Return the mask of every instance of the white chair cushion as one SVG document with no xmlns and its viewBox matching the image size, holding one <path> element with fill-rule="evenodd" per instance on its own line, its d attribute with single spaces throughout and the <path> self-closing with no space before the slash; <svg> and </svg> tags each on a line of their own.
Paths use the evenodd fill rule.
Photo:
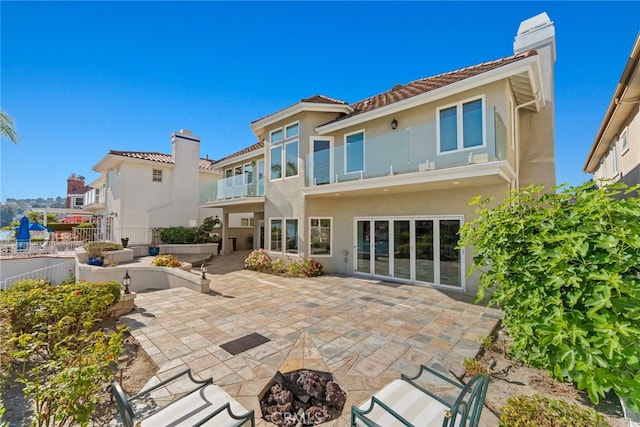
<svg viewBox="0 0 640 427">
<path fill-rule="evenodd" d="M 374 395 L 378 399 L 383 402 L 406 420 L 416 427 L 441 427 L 442 425 L 445 413 L 449 408 L 427 394 L 423 392 L 401 379 L 397 379 L 386 386 Z M 366 418 L 381 426 L 390 427 L 403 426 L 403 424 L 392 415 L 376 404 L 371 412 L 365 415 Z M 358 407 L 362 410 L 366 410 L 369 406 L 372 399 L 369 399 Z M 356 418 L 356 425 L 361 426 L 363 425 Z"/>
<path fill-rule="evenodd" d="M 230 402 L 232 412 L 236 415 L 243 415 L 248 411 L 221 388 L 215 384 L 211 384 L 176 401 L 145 419 L 140 424 L 144 427 L 177 426 L 189 427 L 200 421 L 226 403 Z M 225 427 L 237 426 L 240 422 L 230 417 L 225 410 L 207 422 L 205 426 Z M 249 420 L 245 425 L 250 425 Z"/>
</svg>

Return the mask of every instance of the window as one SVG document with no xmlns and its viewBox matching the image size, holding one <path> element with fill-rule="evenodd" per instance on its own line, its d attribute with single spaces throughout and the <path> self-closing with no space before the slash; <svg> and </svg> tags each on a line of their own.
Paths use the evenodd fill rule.
<svg viewBox="0 0 640 427">
<path fill-rule="evenodd" d="M 621 154 L 625 154 L 629 149 L 628 138 L 628 127 L 626 127 L 622 132 L 620 136 Z"/>
<path fill-rule="evenodd" d="M 283 133 L 282 128 L 275 130 L 270 133 L 270 141 L 272 144 L 275 143 L 281 142 L 283 139 Z"/>
<path fill-rule="evenodd" d="M 439 153 L 444 153 L 484 146 L 484 130 L 483 101 L 482 98 L 464 102 L 460 102 L 454 105 L 442 107 L 437 110 L 437 128 L 439 149 Z"/>
<path fill-rule="evenodd" d="M 285 162 L 286 168 L 285 173 L 285 177 L 298 176 L 298 141 L 293 141 L 285 145 Z"/>
<path fill-rule="evenodd" d="M 618 174 L 619 170 L 618 165 L 617 144 L 617 140 L 618 139 L 614 140 L 611 147 L 609 156 L 611 157 L 611 161 L 612 175 L 614 177 Z"/>
<path fill-rule="evenodd" d="M 226 169 L 225 172 L 225 180 L 224 178 L 225 187 L 232 187 L 233 181 L 232 179 L 233 175 L 233 169 Z"/>
<path fill-rule="evenodd" d="M 350 173 L 362 171 L 364 170 L 364 131 L 359 131 L 359 132 L 345 136 L 346 162 L 346 173 Z"/>
<path fill-rule="evenodd" d="M 331 256 L 331 218 L 310 218 L 310 255 L 320 256 L 324 255 Z"/>
<path fill-rule="evenodd" d="M 244 183 L 248 185 L 253 183 L 253 175 L 254 167 L 253 163 L 249 163 L 244 165 Z"/>
<path fill-rule="evenodd" d="M 298 254 L 298 219 L 286 219 L 285 222 L 286 227 L 285 231 L 286 245 L 286 253 Z"/>
<path fill-rule="evenodd" d="M 84 198 L 82 197 L 76 197 L 74 200 L 74 206 L 78 207 L 82 207 L 84 202 Z"/>
<path fill-rule="evenodd" d="M 270 251 L 281 252 L 282 250 L 282 219 L 270 219 Z"/>
<path fill-rule="evenodd" d="M 250 217 L 244 217 L 242 218 L 241 219 L 241 227 L 253 227 L 254 223 L 254 218 Z"/>
<path fill-rule="evenodd" d="M 234 185 L 237 186 L 242 186 L 243 182 L 243 167 L 241 166 L 236 166 L 234 170 L 235 179 L 234 180 Z"/>
<path fill-rule="evenodd" d="M 294 124 L 286 126 L 285 131 L 285 138 L 289 138 L 293 137 L 298 136 L 299 132 L 299 123 L 294 123 Z"/>
<path fill-rule="evenodd" d="M 158 169 L 153 169 L 152 180 L 154 182 L 162 182 L 162 170 Z"/>
<path fill-rule="evenodd" d="M 270 179 L 274 180 L 282 178 L 282 146 L 279 146 L 271 148 L 270 153 Z"/>
<path fill-rule="evenodd" d="M 298 176 L 299 165 L 298 156 L 299 153 L 298 140 L 293 138 L 299 136 L 299 123 L 297 122 L 287 125 L 283 128 L 281 128 L 270 132 L 270 140 L 272 144 L 277 144 L 272 147 L 270 151 L 270 180 L 276 180 L 282 178 L 284 173 L 284 178 Z M 283 165 L 285 170 L 283 171 Z"/>
</svg>

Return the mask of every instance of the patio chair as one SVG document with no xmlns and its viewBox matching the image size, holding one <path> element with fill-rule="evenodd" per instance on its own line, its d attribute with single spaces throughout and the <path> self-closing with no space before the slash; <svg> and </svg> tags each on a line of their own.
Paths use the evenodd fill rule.
<svg viewBox="0 0 640 427">
<path fill-rule="evenodd" d="M 180 426 L 187 427 L 208 426 L 223 427 L 248 426 L 255 427 L 254 410 L 248 411 L 221 388 L 213 383 L 211 378 L 203 380 L 195 379 L 192 375 L 189 368 L 155 385 L 141 391 L 128 399 L 117 380 L 109 386 L 115 399 L 120 420 L 125 427 L 150 427 L 169 426 L 176 427 Z M 137 419 L 132 406 L 132 401 L 150 399 L 151 393 L 186 375 L 196 388 L 148 416 L 142 419 Z"/>
<path fill-rule="evenodd" d="M 351 426 L 365 426 L 369 427 L 378 426 L 393 427 L 397 426 L 446 427 L 474 427 L 478 426 L 490 378 L 485 373 L 474 376 L 465 386 L 426 366 L 422 365 L 418 374 L 414 377 L 408 377 L 403 374 L 401 378 L 390 383 L 359 406 L 352 406 L 351 419 Z M 421 380 L 423 374 L 434 376 L 438 383 L 456 387 L 453 390 L 460 390 L 459 394 L 454 393 L 452 397 L 444 397 L 426 389 L 415 381 Z"/>
</svg>

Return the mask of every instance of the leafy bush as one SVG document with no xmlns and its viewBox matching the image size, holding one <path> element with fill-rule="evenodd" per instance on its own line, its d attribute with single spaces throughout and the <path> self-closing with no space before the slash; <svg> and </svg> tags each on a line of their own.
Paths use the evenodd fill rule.
<svg viewBox="0 0 640 427">
<path fill-rule="evenodd" d="M 177 227 L 171 227 L 162 229 L 160 233 L 160 238 L 163 243 L 170 244 L 192 244 L 196 242 L 196 228 L 189 228 L 181 226 Z"/>
<path fill-rule="evenodd" d="M 586 389 L 594 404 L 612 388 L 618 396 L 628 397 L 631 410 L 637 410 L 640 403 L 640 361 L 637 350 L 640 335 L 640 197 L 619 198 L 624 190 L 628 197 L 631 193 L 623 183 L 595 189 L 587 185 L 576 187 L 561 186 L 558 193 L 544 193 L 542 187 L 530 187 L 513 193 L 501 204 L 490 209 L 491 200 L 474 199 L 471 204 L 478 204 L 474 219 L 463 226 L 459 246 L 472 245 L 474 250 L 473 264 L 469 270 L 478 269 L 481 273 L 478 300 L 482 299 L 487 291 L 495 290 L 490 300 L 504 311 L 504 322 L 513 340 L 511 348 L 514 356 L 533 366 L 546 368 L 556 379 L 574 381 L 579 389 Z"/>
<path fill-rule="evenodd" d="M 309 257 L 301 259 L 301 268 L 304 275 L 308 277 L 312 277 L 321 276 L 323 273 L 323 265 L 317 261 Z"/>
<path fill-rule="evenodd" d="M 112 367 L 123 350 L 123 328 L 109 334 L 96 329 L 96 323 L 104 318 L 108 309 L 116 303 L 120 296 L 120 284 L 116 282 L 94 283 L 83 282 L 57 286 L 53 286 L 41 280 L 25 280 L 0 293 L 0 325 L 6 325 L 0 333 L 9 362 L 2 357 L 3 367 L 8 369 L 18 364 L 22 365 L 18 370 L 19 381 L 23 383 L 26 396 L 34 400 L 36 407 L 34 424 L 64 426 L 79 424 L 86 427 L 99 399 L 98 392 L 102 382 L 112 376 Z"/>
<path fill-rule="evenodd" d="M 522 395 L 509 398 L 506 405 L 501 410 L 501 415 L 499 421 L 499 427 L 526 427 L 530 426 L 543 427 L 571 427 L 575 426 L 588 427 L 606 427 L 610 426 L 605 417 L 590 409 L 581 407 L 564 401 L 551 399 L 535 394 L 531 397 Z"/>
<path fill-rule="evenodd" d="M 172 255 L 167 254 L 165 255 L 157 255 L 151 263 L 151 265 L 156 266 L 176 267 L 180 267 L 182 264 L 176 257 Z"/>
<path fill-rule="evenodd" d="M 79 223 L 75 226 L 78 228 L 84 229 L 87 228 L 95 228 L 95 226 L 93 223 L 87 222 L 81 222 L 83 223 Z"/>
<path fill-rule="evenodd" d="M 264 249 L 258 249 L 249 253 L 245 259 L 245 268 L 252 270 L 263 272 L 270 270 L 272 261 L 271 259 Z"/>
<path fill-rule="evenodd" d="M 88 256 L 93 257 L 102 257 L 104 252 L 112 251 L 121 250 L 123 249 L 122 245 L 113 242 L 103 241 L 94 241 L 86 243 L 86 251 Z"/>
<path fill-rule="evenodd" d="M 323 275 L 323 265 L 311 258 L 306 258 L 300 257 L 294 260 L 287 254 L 283 257 L 272 261 L 268 254 L 262 249 L 257 249 L 248 254 L 245 260 L 245 268 L 257 271 L 266 272 L 274 274 L 296 277 L 300 276 L 313 277 Z"/>
<path fill-rule="evenodd" d="M 161 241 L 167 244 L 190 244 L 209 243 L 213 241 L 212 237 L 210 236 L 215 226 L 220 224 L 220 220 L 218 218 L 206 217 L 200 226 L 193 228 L 189 228 L 181 226 L 165 228 L 160 231 L 160 237 Z"/>
</svg>

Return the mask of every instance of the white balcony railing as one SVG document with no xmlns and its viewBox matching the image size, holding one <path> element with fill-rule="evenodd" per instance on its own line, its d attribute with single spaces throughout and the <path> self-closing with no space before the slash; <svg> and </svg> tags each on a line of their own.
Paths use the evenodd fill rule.
<svg viewBox="0 0 640 427">
<path fill-rule="evenodd" d="M 471 164 L 507 159 L 506 124 L 492 106 L 485 110 L 485 145 L 444 153 L 438 153 L 436 123 L 432 122 L 404 129 L 398 129 L 381 136 L 365 139 L 362 158 L 350 165 L 353 172 L 348 171 L 344 144 L 330 149 L 318 150 L 306 156 L 306 186 L 312 186 L 414 172 L 444 169 Z"/>
<path fill-rule="evenodd" d="M 92 188 L 84 194 L 84 205 L 85 207 L 89 206 L 93 204 L 104 204 L 106 201 L 105 195 L 107 190 L 103 187 L 100 188 Z"/>
<path fill-rule="evenodd" d="M 245 197 L 264 196 L 264 177 L 258 178 L 254 174 L 242 173 L 244 174 L 222 179 L 214 183 L 203 184 L 200 188 L 200 202 L 206 202 Z"/>
</svg>

